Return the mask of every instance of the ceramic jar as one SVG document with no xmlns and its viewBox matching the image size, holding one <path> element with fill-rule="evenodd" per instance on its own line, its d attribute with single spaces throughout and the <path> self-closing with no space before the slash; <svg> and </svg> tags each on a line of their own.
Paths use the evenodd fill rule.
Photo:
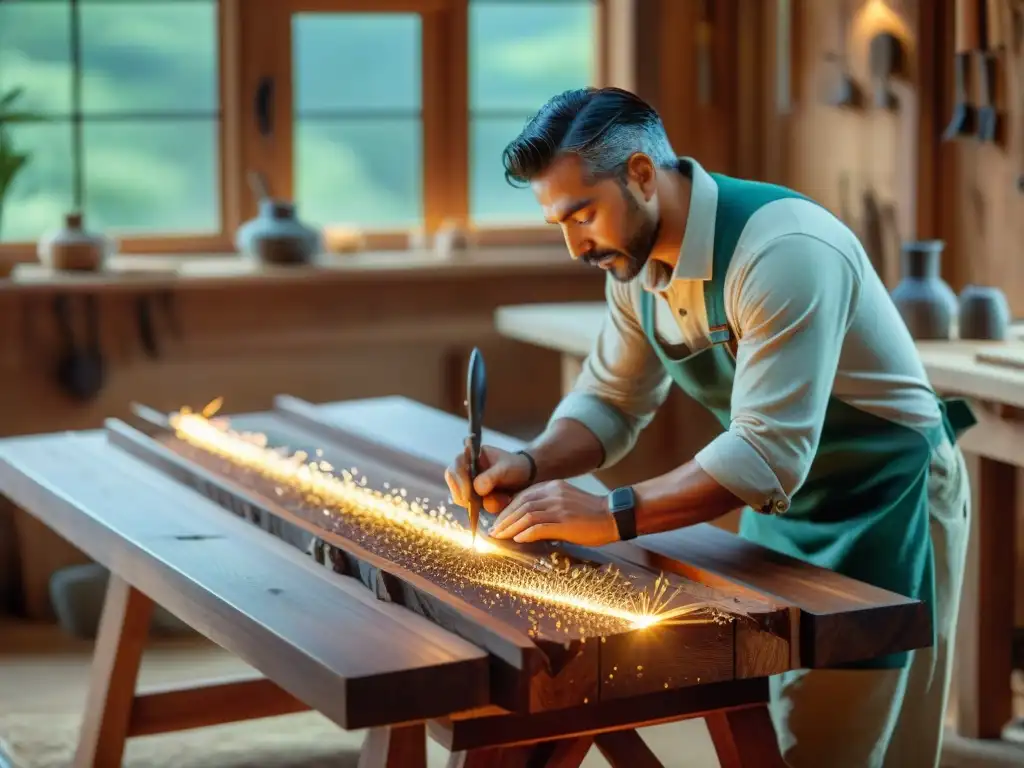
<svg viewBox="0 0 1024 768">
<path fill-rule="evenodd" d="M 919 340 L 946 340 L 952 337 L 958 309 L 957 296 L 940 275 L 942 253 L 945 243 L 940 240 L 906 242 L 902 247 L 902 277 L 900 283 L 891 291 L 891 297 L 913 338 Z"/>
<path fill-rule="evenodd" d="M 959 299 L 959 337 L 963 339 L 984 340 L 1004 340 L 1011 320 L 1011 315 L 1007 299 L 1001 290 L 990 286 L 968 285 L 961 293 Z"/>
<path fill-rule="evenodd" d="M 96 233 L 89 232 L 84 228 L 82 213 L 66 214 L 64 227 L 42 238 L 38 245 L 38 258 L 43 265 L 59 271 L 96 271 L 102 269 L 115 247 L 113 240 Z"/>
<path fill-rule="evenodd" d="M 322 238 L 320 232 L 302 223 L 297 217 L 294 203 L 264 198 L 260 203 L 257 217 L 243 224 L 236 233 L 236 246 L 241 253 L 267 264 L 290 265 L 309 263 L 321 252 Z"/>
</svg>

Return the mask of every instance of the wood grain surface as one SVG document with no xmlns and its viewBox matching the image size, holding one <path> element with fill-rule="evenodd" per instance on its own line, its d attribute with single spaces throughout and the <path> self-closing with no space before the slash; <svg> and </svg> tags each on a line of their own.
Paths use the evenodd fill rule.
<svg viewBox="0 0 1024 768">
<path fill-rule="evenodd" d="M 11 439 L 0 446 L 0 491 L 159 604 L 346 729 L 442 715 L 488 703 L 488 660 L 486 652 L 400 607 L 380 602 L 358 584 L 335 578 L 292 547 L 223 512 L 220 508 L 108 443 L 102 432 Z"/>
</svg>

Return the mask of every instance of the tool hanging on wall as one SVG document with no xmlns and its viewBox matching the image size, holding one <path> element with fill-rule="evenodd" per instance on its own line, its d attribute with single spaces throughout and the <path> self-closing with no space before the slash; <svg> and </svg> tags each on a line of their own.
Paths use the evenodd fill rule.
<svg viewBox="0 0 1024 768">
<path fill-rule="evenodd" d="M 94 295 L 88 294 L 83 297 L 85 313 L 85 338 L 83 343 L 77 342 L 69 295 L 58 294 L 53 300 L 54 315 L 63 348 L 57 365 L 56 374 L 57 383 L 65 392 L 77 400 L 86 401 L 93 399 L 102 389 L 105 379 L 105 368 L 100 339 L 98 300 Z"/>
<path fill-rule="evenodd" d="M 788 115 L 792 108 L 792 13 L 791 0 L 775 0 L 775 73 L 776 77 L 775 88 L 776 111 L 778 115 L 783 116 Z"/>
<path fill-rule="evenodd" d="M 983 41 L 978 56 L 980 90 L 977 125 L 977 138 L 983 142 L 1000 143 L 1002 128 L 996 104 L 997 98 L 997 72 L 1000 53 L 1005 47 L 1000 0 L 986 0 L 979 9 L 983 33 Z"/>
<path fill-rule="evenodd" d="M 896 110 L 899 105 L 899 100 L 890 86 L 891 79 L 903 74 L 905 61 L 903 43 L 898 37 L 890 32 L 883 32 L 874 36 L 869 43 L 869 65 L 873 86 L 873 104 L 877 109 Z"/>
<path fill-rule="evenodd" d="M 1024 0 L 1013 0 L 1009 10 L 1008 46 L 1009 52 L 1008 59 L 1014 63 L 1015 85 L 1013 92 L 1016 96 L 1013 106 L 1015 123 L 1017 136 L 1016 145 L 1018 167 L 1019 171 L 1016 181 L 1017 191 L 1024 194 Z"/>
<path fill-rule="evenodd" d="M 714 84 L 713 79 L 713 46 L 714 24 L 714 0 L 703 0 L 701 7 L 701 13 L 696 29 L 697 72 L 698 80 L 698 106 L 705 107 L 712 105 Z"/>
<path fill-rule="evenodd" d="M 825 103 L 831 106 L 841 108 L 859 108 L 863 106 L 863 91 L 850 72 L 849 49 L 848 42 L 850 15 L 848 0 L 843 0 L 840 10 L 837 16 L 838 36 L 836 43 L 836 51 L 825 55 L 826 60 L 835 64 L 838 69 L 838 75 L 829 82 L 827 91 L 824 97 Z"/>
<path fill-rule="evenodd" d="M 952 117 L 943 134 L 943 140 L 950 140 L 974 135 L 977 125 L 977 112 L 968 95 L 967 81 L 970 69 L 970 61 L 972 54 L 980 48 L 981 29 L 979 25 L 981 0 L 955 0 L 955 103 Z"/>
</svg>

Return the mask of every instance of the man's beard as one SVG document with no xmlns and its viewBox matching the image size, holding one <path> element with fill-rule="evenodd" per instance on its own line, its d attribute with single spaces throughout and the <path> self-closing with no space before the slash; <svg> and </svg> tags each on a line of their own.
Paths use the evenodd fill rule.
<svg viewBox="0 0 1024 768">
<path fill-rule="evenodd" d="M 624 187 L 622 191 L 627 204 L 627 223 L 633 231 L 623 249 L 598 249 L 586 255 L 584 259 L 587 263 L 595 265 L 606 258 L 615 257 L 617 261 L 609 271 L 614 279 L 620 282 L 629 282 L 638 276 L 647 262 L 657 241 L 660 230 L 660 220 L 652 220 L 647 217 L 641 207 Z"/>
</svg>

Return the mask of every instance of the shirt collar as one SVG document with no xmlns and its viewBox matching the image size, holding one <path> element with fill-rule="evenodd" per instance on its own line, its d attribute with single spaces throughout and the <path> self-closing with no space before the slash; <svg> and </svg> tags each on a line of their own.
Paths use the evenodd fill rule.
<svg viewBox="0 0 1024 768">
<path fill-rule="evenodd" d="M 643 273 L 643 286 L 650 291 L 664 291 L 673 280 L 710 280 L 713 275 L 713 248 L 718 195 L 718 185 L 697 161 L 689 157 L 680 157 L 678 165 L 680 170 L 691 178 L 691 197 L 685 232 L 677 263 L 671 273 L 664 263 L 649 259 Z"/>
</svg>

